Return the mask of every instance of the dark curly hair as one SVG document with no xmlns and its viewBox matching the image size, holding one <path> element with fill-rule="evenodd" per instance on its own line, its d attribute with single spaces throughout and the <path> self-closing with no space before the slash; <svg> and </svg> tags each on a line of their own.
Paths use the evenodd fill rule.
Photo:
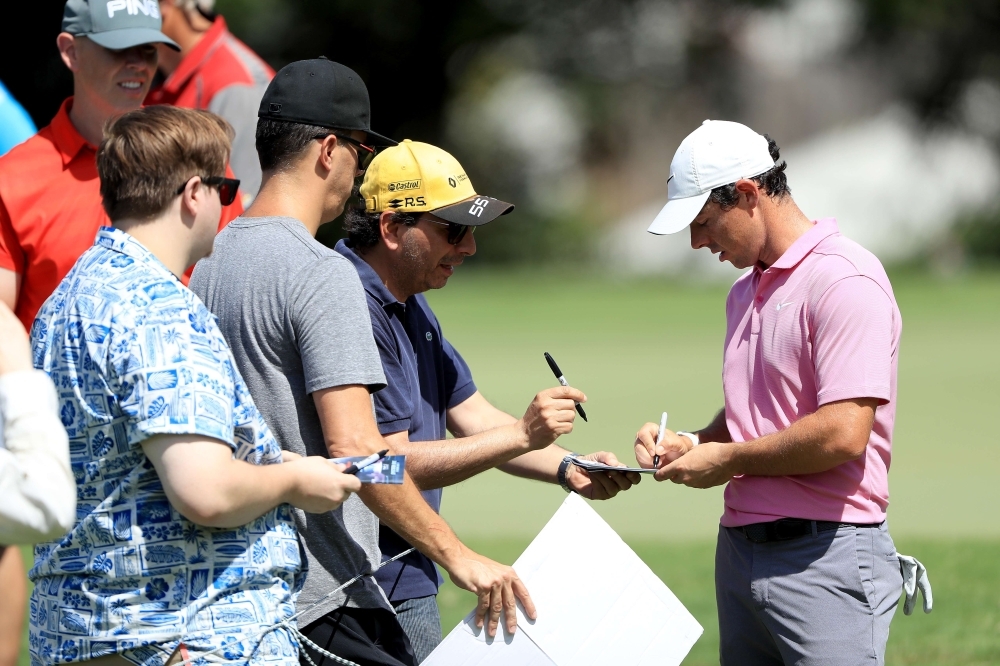
<svg viewBox="0 0 1000 666">
<path fill-rule="evenodd" d="M 763 138 L 767 139 L 769 152 L 775 163 L 774 167 L 764 173 L 750 179 L 763 189 L 769 197 L 781 199 L 791 194 L 785 171 L 787 166 L 786 162 L 777 163 L 780 156 L 778 144 L 765 133 Z M 733 182 L 713 189 L 707 201 L 719 204 L 723 211 L 728 211 L 735 207 L 739 200 L 739 194 Z"/>
<path fill-rule="evenodd" d="M 381 238 L 379 223 L 381 212 L 370 212 L 358 207 L 353 207 L 348 209 L 344 217 L 343 228 L 346 233 L 352 249 L 359 253 L 363 253 L 375 246 Z M 392 221 L 398 224 L 404 224 L 408 226 L 416 225 L 421 214 L 414 213 L 393 212 Z"/>
</svg>

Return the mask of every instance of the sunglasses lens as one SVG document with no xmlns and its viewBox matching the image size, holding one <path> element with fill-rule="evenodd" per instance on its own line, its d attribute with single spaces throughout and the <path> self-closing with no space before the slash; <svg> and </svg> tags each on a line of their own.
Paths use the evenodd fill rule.
<svg viewBox="0 0 1000 666">
<path fill-rule="evenodd" d="M 375 152 L 358 147 L 358 159 L 359 169 L 363 171 L 367 169 L 375 157 Z"/>
<path fill-rule="evenodd" d="M 235 201 L 236 189 L 232 184 L 233 183 L 227 181 L 222 183 L 219 188 L 220 202 L 225 206 L 231 205 Z"/>
<path fill-rule="evenodd" d="M 449 223 L 448 230 L 448 242 L 453 245 L 459 244 L 464 238 L 469 230 L 469 226 Z"/>
</svg>

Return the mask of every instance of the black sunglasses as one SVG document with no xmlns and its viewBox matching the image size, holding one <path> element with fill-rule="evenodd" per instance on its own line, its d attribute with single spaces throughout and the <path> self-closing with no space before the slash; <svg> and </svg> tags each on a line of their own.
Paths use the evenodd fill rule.
<svg viewBox="0 0 1000 666">
<path fill-rule="evenodd" d="M 314 140 L 323 140 L 328 136 L 332 135 L 355 146 L 357 155 L 359 171 L 365 171 L 371 163 L 377 153 L 377 148 L 365 144 L 349 136 L 335 132 L 328 132 L 314 137 Z"/>
<path fill-rule="evenodd" d="M 203 177 L 202 181 L 206 186 L 217 187 L 222 205 L 227 206 L 231 205 L 235 200 L 240 180 L 221 176 L 212 176 L 210 177 Z M 189 177 L 178 189 L 175 194 L 182 194 L 187 184 L 190 180 Z"/>
<path fill-rule="evenodd" d="M 430 220 L 427 221 L 443 226 L 447 226 L 447 242 L 452 245 L 458 245 L 470 230 L 474 235 L 476 226 L 465 225 L 449 222 Z"/>
</svg>

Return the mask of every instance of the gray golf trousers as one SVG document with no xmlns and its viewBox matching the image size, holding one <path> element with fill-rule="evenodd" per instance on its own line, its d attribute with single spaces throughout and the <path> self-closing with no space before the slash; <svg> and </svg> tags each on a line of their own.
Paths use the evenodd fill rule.
<svg viewBox="0 0 1000 666">
<path fill-rule="evenodd" d="M 902 578 L 895 548 L 884 522 L 878 527 L 842 526 L 835 531 L 821 532 L 786 541 L 753 543 L 736 529 L 720 527 L 716 556 L 716 592 L 720 633 L 720 661 L 723 666 L 828 666 L 883 665 L 890 624 L 901 594 Z"/>
</svg>

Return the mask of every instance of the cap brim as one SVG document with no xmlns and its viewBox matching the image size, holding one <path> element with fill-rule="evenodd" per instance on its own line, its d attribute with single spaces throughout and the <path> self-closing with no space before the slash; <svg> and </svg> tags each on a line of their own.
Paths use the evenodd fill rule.
<svg viewBox="0 0 1000 666">
<path fill-rule="evenodd" d="M 480 195 L 476 195 L 461 202 L 430 211 L 434 215 L 446 221 L 467 226 L 478 226 L 486 224 L 501 216 L 509 213 L 514 209 L 514 205 L 494 198 Z"/>
<path fill-rule="evenodd" d="M 665 235 L 676 233 L 688 227 L 703 208 L 711 193 L 711 191 L 691 197 L 674 199 L 669 201 L 661 210 L 647 230 L 650 234 Z"/>
<path fill-rule="evenodd" d="M 83 35 L 92 41 L 105 48 L 113 50 L 121 50 L 145 44 L 162 43 L 179 52 L 181 47 L 161 32 L 150 28 L 124 28 Z"/>
<path fill-rule="evenodd" d="M 369 130 L 362 130 L 367 132 L 367 143 L 377 147 L 390 147 L 398 145 L 398 142 L 389 138 Z"/>
</svg>

